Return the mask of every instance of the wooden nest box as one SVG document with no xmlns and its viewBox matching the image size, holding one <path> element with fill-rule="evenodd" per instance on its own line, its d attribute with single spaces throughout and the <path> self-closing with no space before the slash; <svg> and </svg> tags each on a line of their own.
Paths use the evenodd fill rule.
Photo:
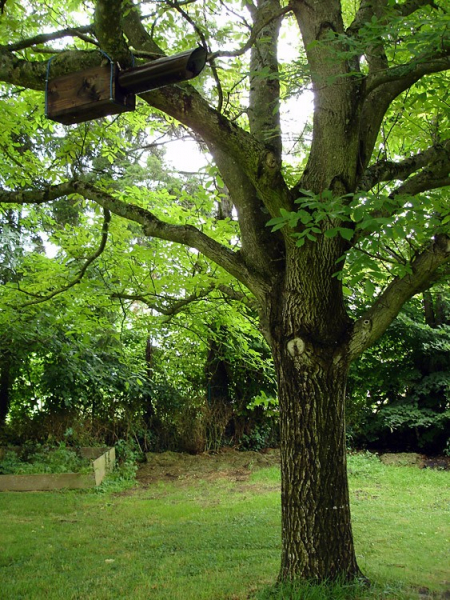
<svg viewBox="0 0 450 600">
<path fill-rule="evenodd" d="M 49 78 L 51 58 L 48 64 L 46 87 L 46 115 L 49 119 L 66 125 L 70 125 L 124 112 L 135 110 L 135 94 L 194 78 L 201 72 L 206 63 L 207 53 L 205 48 L 200 47 L 169 57 L 164 57 L 140 66 L 121 71 L 108 56 L 109 65 L 91 68 L 52 79 Z"/>
<path fill-rule="evenodd" d="M 135 95 L 123 89 L 118 83 L 118 69 L 112 62 L 109 65 L 96 67 L 73 73 L 47 81 L 46 96 L 46 114 L 48 118 L 66 125 L 70 125 L 124 112 L 135 110 Z"/>
</svg>

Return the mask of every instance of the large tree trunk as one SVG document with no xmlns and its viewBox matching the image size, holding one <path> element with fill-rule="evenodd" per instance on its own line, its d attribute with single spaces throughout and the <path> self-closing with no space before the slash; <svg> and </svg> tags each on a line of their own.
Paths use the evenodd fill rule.
<svg viewBox="0 0 450 600">
<path fill-rule="evenodd" d="M 304 246 L 301 252 L 292 245 L 288 252 L 285 278 L 275 286 L 267 303 L 270 308 L 266 316 L 266 324 L 277 373 L 280 410 L 282 477 L 282 559 L 280 579 L 303 578 L 317 580 L 343 578 L 352 579 L 361 575 L 356 561 L 351 526 L 347 477 L 344 402 L 349 363 L 348 356 L 348 342 L 351 325 L 346 314 L 341 285 L 337 278 L 331 276 L 336 267 L 336 257 L 343 253 L 340 240 L 322 240 Z M 314 250 L 316 254 L 314 261 L 309 253 Z"/>
<path fill-rule="evenodd" d="M 300 339 L 275 349 L 275 359 L 279 376 L 279 397 L 281 414 L 282 508 L 282 558 L 280 579 L 299 577 L 317 580 L 333 579 L 340 577 L 351 579 L 360 575 L 355 556 L 351 527 L 349 498 L 346 469 L 346 456 L 344 402 L 347 373 L 347 366 L 330 353 L 319 356 L 307 355 Z"/>
</svg>

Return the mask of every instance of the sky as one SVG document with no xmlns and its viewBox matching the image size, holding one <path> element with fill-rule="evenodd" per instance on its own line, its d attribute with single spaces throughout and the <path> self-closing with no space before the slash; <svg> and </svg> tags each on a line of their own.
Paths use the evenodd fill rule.
<svg viewBox="0 0 450 600">
<path fill-rule="evenodd" d="M 306 122 L 312 113 L 313 107 L 313 96 L 312 92 L 306 92 L 300 97 L 292 98 L 287 101 L 281 109 L 282 130 L 290 133 L 284 137 L 284 143 L 285 151 L 289 151 L 294 141 L 301 133 Z M 208 164 L 206 156 L 201 152 L 197 143 L 193 140 L 180 140 L 166 145 L 166 150 L 165 159 L 168 165 L 179 171 L 191 172 L 195 172 Z"/>
<path fill-rule="evenodd" d="M 300 96 L 290 98 L 281 105 L 281 118 L 284 150 L 287 154 L 291 149 L 303 130 L 305 124 L 312 114 L 313 110 L 313 95 L 312 91 L 306 91 Z M 194 140 L 183 140 L 167 144 L 165 157 L 167 164 L 177 170 L 189 172 L 195 172 L 208 164 L 207 157 L 202 153 Z M 280 61 L 288 62 L 298 57 L 298 33 L 291 30 L 297 27 L 285 19 L 281 27 L 278 52 Z M 289 160 L 286 154 L 285 159 Z"/>
</svg>

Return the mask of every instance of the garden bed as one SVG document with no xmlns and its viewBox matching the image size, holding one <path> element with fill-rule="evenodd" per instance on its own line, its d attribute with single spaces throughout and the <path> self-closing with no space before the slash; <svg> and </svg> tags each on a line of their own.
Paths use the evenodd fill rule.
<svg viewBox="0 0 450 600">
<path fill-rule="evenodd" d="M 115 460 L 115 448 L 98 448 L 86 447 L 77 449 L 77 454 L 82 458 L 90 460 L 89 472 L 83 472 L 79 473 L 71 472 L 66 473 L 8 474 L 4 474 L 0 475 L 0 491 L 45 491 L 59 489 L 81 489 L 95 487 L 101 484 L 106 474 L 114 468 Z M 0 461 L 8 451 L 20 452 L 21 448 L 0 448 Z"/>
</svg>

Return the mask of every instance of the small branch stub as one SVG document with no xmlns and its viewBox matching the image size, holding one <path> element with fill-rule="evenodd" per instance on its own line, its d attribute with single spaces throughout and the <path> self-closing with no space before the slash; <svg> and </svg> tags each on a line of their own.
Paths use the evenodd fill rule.
<svg viewBox="0 0 450 600">
<path fill-rule="evenodd" d="M 289 353 L 293 358 L 297 357 L 304 352 L 305 348 L 305 342 L 300 338 L 294 338 L 287 343 L 287 349 Z"/>
</svg>

